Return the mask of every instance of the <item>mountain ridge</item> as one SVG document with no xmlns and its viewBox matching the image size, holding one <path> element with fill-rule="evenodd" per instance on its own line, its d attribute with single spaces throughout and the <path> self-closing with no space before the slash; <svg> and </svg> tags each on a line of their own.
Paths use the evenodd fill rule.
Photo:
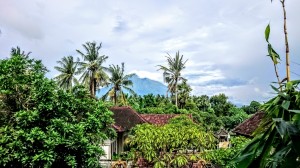
<svg viewBox="0 0 300 168">
<path fill-rule="evenodd" d="M 147 78 L 142 78 L 140 77 L 136 74 L 135 74 L 129 79 L 133 81 L 133 86 L 129 87 L 138 95 L 142 95 L 141 96 L 149 94 L 160 95 L 166 95 L 167 90 L 167 86 L 166 86 L 162 83 L 158 81 Z M 104 95 L 109 89 L 109 87 L 104 87 L 99 90 L 101 91 L 97 91 L 97 97 L 100 97 Z M 124 89 L 124 93 L 130 93 Z"/>
</svg>

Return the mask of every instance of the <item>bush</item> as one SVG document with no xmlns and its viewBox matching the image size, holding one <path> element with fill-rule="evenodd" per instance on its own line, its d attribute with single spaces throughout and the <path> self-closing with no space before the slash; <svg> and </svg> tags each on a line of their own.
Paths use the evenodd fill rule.
<svg viewBox="0 0 300 168">
<path fill-rule="evenodd" d="M 99 145 L 106 139 L 115 135 L 114 130 L 109 126 L 113 123 L 112 114 L 104 104 L 90 98 L 86 89 L 81 86 L 74 88 L 73 91 L 67 92 L 59 89 L 53 81 L 46 78 L 44 67 L 40 61 L 32 60 L 23 55 L 15 54 L 10 59 L 0 60 L 0 86 L 1 94 L 0 99 L 4 108 L 3 112 L 6 116 L 3 120 L 3 124 L 0 128 L 0 167 L 100 167 L 99 162 L 99 157 L 105 153 Z"/>
</svg>

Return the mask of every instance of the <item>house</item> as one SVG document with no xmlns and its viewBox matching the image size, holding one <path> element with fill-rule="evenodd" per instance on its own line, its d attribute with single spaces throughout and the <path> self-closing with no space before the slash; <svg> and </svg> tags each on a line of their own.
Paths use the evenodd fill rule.
<svg viewBox="0 0 300 168">
<path fill-rule="evenodd" d="M 111 160 L 113 155 L 115 154 L 119 154 L 124 151 L 124 144 L 125 140 L 128 136 L 129 130 L 135 126 L 139 124 L 147 123 L 147 121 L 143 118 L 135 111 L 129 107 L 113 107 L 110 109 L 113 113 L 113 118 L 115 122 L 112 127 L 116 130 L 117 135 L 116 139 L 112 140 L 106 140 L 102 146 L 105 151 L 106 155 L 102 157 L 101 156 L 101 160 Z"/>
<path fill-rule="evenodd" d="M 130 107 L 126 106 L 127 107 L 113 107 L 110 109 L 113 113 L 113 117 L 115 121 L 113 125 L 113 127 L 116 131 L 117 135 L 116 139 L 112 140 L 106 140 L 102 146 L 105 151 L 106 155 L 102 157 L 101 158 L 102 161 L 108 161 L 112 160 L 112 156 L 115 154 L 119 154 L 123 152 L 124 151 L 124 147 L 125 141 L 128 136 L 129 131 L 135 126 L 139 124 L 148 123 L 158 125 L 163 125 L 168 123 L 170 119 L 171 119 L 177 116 L 180 116 L 180 114 L 140 114 L 138 113 Z M 189 116 L 191 118 L 192 118 L 190 114 Z"/>
<path fill-rule="evenodd" d="M 233 129 L 232 132 L 236 134 L 236 135 L 240 135 L 251 138 L 252 137 L 254 132 L 259 125 L 263 118 L 264 118 L 265 114 L 264 112 L 258 112 L 254 114 L 250 117 L 250 118 L 246 120 Z"/>
</svg>

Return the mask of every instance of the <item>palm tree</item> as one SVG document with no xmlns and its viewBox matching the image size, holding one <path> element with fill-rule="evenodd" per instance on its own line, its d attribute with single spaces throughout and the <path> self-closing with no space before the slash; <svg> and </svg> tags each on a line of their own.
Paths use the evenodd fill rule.
<svg viewBox="0 0 300 168">
<path fill-rule="evenodd" d="M 187 80 L 185 80 L 180 84 L 178 86 L 178 98 L 179 108 L 183 108 L 186 104 L 190 98 L 190 94 L 192 90 L 192 89 L 188 83 L 187 85 Z"/>
<path fill-rule="evenodd" d="M 181 71 L 185 68 L 185 64 L 187 61 L 188 60 L 183 61 L 183 55 L 180 56 L 179 51 L 178 51 L 173 59 L 167 52 L 168 55 L 166 56 L 168 64 L 168 66 L 158 65 L 159 67 L 158 71 L 159 70 L 163 70 L 164 81 L 167 83 L 168 83 L 168 91 L 172 93 L 172 95 L 175 94 L 175 104 L 178 108 L 178 97 L 177 92 L 178 88 L 177 86 L 179 81 L 182 81 L 187 80 L 181 76 Z"/>
<path fill-rule="evenodd" d="M 78 80 L 76 79 L 75 75 L 77 75 L 77 69 L 78 63 L 76 62 L 80 61 L 74 62 L 74 60 L 72 56 L 66 56 L 68 57 L 63 57 L 61 61 L 57 61 L 57 63 L 61 66 L 57 66 L 53 67 L 58 71 L 61 73 L 60 74 L 54 78 L 57 82 L 60 87 L 64 89 L 68 90 L 72 89 L 73 86 L 78 84 Z"/>
<path fill-rule="evenodd" d="M 11 51 L 11 55 L 18 55 L 22 56 L 26 58 L 28 58 L 31 53 L 32 52 L 25 53 L 25 51 L 21 51 L 20 47 L 17 46 L 17 48 L 12 48 Z"/>
<path fill-rule="evenodd" d="M 104 71 L 105 67 L 101 66 L 106 60 L 109 57 L 104 55 L 99 56 L 99 51 L 102 47 L 102 43 L 101 43 L 97 46 L 96 42 L 85 42 L 87 43 L 82 45 L 85 51 L 85 53 L 81 52 L 80 50 L 76 50 L 82 57 L 83 58 L 83 62 L 79 62 L 79 67 L 78 71 L 83 74 L 80 78 L 80 80 L 84 85 L 89 86 L 89 89 L 92 97 L 95 97 L 96 90 L 101 86 L 104 86 L 108 77 Z"/>
<path fill-rule="evenodd" d="M 128 90 L 131 94 L 135 94 L 133 90 L 128 86 L 133 86 L 133 82 L 129 79 L 135 74 L 129 74 L 125 75 L 124 72 L 124 62 L 123 64 L 122 62 L 121 67 L 118 65 L 110 65 L 108 69 L 108 71 L 110 74 L 111 75 L 109 79 L 108 80 L 108 85 L 110 88 L 106 94 L 104 96 L 103 94 L 103 99 L 105 99 L 109 96 L 114 100 L 114 104 L 116 105 L 118 101 L 118 97 L 121 96 L 123 100 L 124 99 L 125 99 L 124 95 L 123 90 L 124 89 Z"/>
</svg>

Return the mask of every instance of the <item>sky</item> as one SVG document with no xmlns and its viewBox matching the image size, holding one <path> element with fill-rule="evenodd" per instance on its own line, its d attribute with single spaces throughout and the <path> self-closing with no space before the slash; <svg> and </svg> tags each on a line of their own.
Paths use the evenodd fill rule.
<svg viewBox="0 0 300 168">
<path fill-rule="evenodd" d="M 238 104 L 248 104 L 253 100 L 263 102 L 275 95 L 270 88 L 271 82 L 276 81 L 273 65 L 267 54 L 267 44 L 264 38 L 265 27 L 270 23 L 271 27 L 270 41 L 275 49 L 281 56 L 281 63 L 278 68 L 281 79 L 285 77 L 285 50 L 283 28 L 283 14 L 279 0 L 254 0 L 249 1 L 243 0 L 185 0 L 112 0 L 108 1 L 100 0 L 53 0 L 49 1 L 43 0 L 0 0 L 0 59 L 9 58 L 11 48 L 18 46 L 25 51 L 32 52 L 31 57 L 42 60 L 50 72 L 46 75 L 51 78 L 58 74 L 53 68 L 62 57 L 71 55 L 75 57 L 80 57 L 75 49 L 83 50 L 82 44 L 94 41 L 98 43 L 102 42 L 101 54 L 110 56 L 104 65 L 125 63 L 126 73 L 135 73 L 139 76 L 163 82 L 162 72 L 157 70 L 157 65 L 166 65 L 166 57 L 168 52 L 173 57 L 177 51 L 187 60 L 186 67 L 182 73 L 192 87 L 194 95 L 214 95 L 225 92 L 231 102 Z M 299 28 L 300 12 L 300 0 L 287 0 L 286 4 L 291 66 L 291 79 L 300 79 L 300 60 L 298 56 L 300 52 L 300 32 Z"/>
</svg>

